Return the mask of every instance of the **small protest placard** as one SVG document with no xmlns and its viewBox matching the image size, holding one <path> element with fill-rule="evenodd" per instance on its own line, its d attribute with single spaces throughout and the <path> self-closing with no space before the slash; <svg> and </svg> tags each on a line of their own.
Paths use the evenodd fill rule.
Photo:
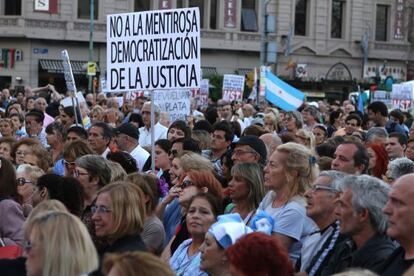
<svg viewBox="0 0 414 276">
<path fill-rule="evenodd" d="M 76 93 L 76 86 L 70 61 L 68 52 L 67 50 L 63 50 L 61 53 L 62 61 L 64 69 L 64 76 L 66 83 L 66 84 L 68 91 L 70 91 Z"/>
<path fill-rule="evenodd" d="M 169 115 L 171 123 L 176 120 L 182 120 L 186 121 L 186 116 L 190 115 L 190 98 L 191 92 L 188 90 L 160 90 L 155 92 L 154 93 L 154 102 L 160 106 L 161 111 L 167 112 Z"/>
<path fill-rule="evenodd" d="M 225 74 L 224 76 L 223 83 L 223 95 L 222 99 L 227 101 L 240 100 L 242 99 L 243 95 L 245 77 L 244 76 L 236 75 Z"/>
<path fill-rule="evenodd" d="M 198 8 L 188 8 L 184 9 L 161 10 L 133 13 L 107 15 L 107 89 L 111 92 L 118 92 L 142 90 L 198 88 L 201 80 L 200 55 L 200 16 Z"/>
<path fill-rule="evenodd" d="M 393 106 L 394 109 L 397 109 L 406 110 L 412 107 L 413 95 L 413 85 L 410 83 L 403 83 L 399 84 L 393 84 L 392 86 L 391 99 Z"/>
</svg>

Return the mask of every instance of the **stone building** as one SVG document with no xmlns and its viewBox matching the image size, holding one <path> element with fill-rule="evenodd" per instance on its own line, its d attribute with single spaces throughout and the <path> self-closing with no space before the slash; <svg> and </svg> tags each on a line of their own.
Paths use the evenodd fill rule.
<svg viewBox="0 0 414 276">
<path fill-rule="evenodd" d="M 414 1 L 408 0 L 225 0 L 94 0 L 94 42 L 93 59 L 98 65 L 97 75 L 104 75 L 106 64 L 106 15 L 126 12 L 199 6 L 202 20 L 202 67 L 204 75 L 229 73 L 244 74 L 260 65 L 260 55 L 263 26 L 265 22 L 271 32 L 265 32 L 268 45 L 267 62 L 278 75 L 288 79 L 302 90 L 315 97 L 327 97 L 327 92 L 339 94 L 353 90 L 356 83 L 369 82 L 375 76 L 384 78 L 390 76 L 399 81 L 414 79 L 414 58 L 412 49 Z M 87 87 L 86 64 L 89 58 L 89 0 L 0 0 L 0 88 L 7 84 L 14 86 L 40 86 L 53 82 L 59 89 L 64 89 L 63 67 L 60 54 L 63 49 L 67 49 L 70 55 L 77 85 L 83 89 Z M 264 17 L 262 11 L 262 5 L 266 5 Z"/>
</svg>

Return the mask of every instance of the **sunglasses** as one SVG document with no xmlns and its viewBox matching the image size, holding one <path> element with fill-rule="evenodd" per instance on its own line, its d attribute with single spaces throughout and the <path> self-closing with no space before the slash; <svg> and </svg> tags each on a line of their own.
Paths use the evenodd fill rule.
<svg viewBox="0 0 414 276">
<path fill-rule="evenodd" d="M 180 189 L 184 189 L 190 186 L 192 186 L 195 184 L 191 182 L 191 181 L 187 179 L 183 181 L 180 187 L 182 188 Z"/>
<path fill-rule="evenodd" d="M 75 162 L 69 162 L 65 160 L 64 161 L 64 165 L 67 167 L 71 167 L 75 165 Z"/>
<path fill-rule="evenodd" d="M 17 178 L 17 185 L 20 186 L 24 186 L 26 184 L 31 184 L 32 182 L 27 180 L 24 178 Z"/>
<path fill-rule="evenodd" d="M 174 156 L 175 158 L 178 154 L 178 151 L 179 150 L 173 149 L 169 151 L 168 154 Z"/>
</svg>

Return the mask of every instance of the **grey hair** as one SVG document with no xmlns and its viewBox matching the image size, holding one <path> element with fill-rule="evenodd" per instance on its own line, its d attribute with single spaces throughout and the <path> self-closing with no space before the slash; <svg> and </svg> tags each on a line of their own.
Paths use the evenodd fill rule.
<svg viewBox="0 0 414 276">
<path fill-rule="evenodd" d="M 31 181 L 35 184 L 37 183 L 37 179 L 43 175 L 44 175 L 44 171 L 40 168 L 36 166 L 33 166 L 29 164 L 23 164 L 19 165 L 16 171 L 17 174 L 27 174 Z"/>
<path fill-rule="evenodd" d="M 356 212 L 360 212 L 366 209 L 368 210 L 370 219 L 371 225 L 377 232 L 382 234 L 385 233 L 387 226 L 387 216 L 381 211 L 387 202 L 390 189 L 390 187 L 378 178 L 366 175 L 361 175 L 357 176 L 349 175 L 343 178 L 340 182 L 340 190 L 344 191 L 349 188 L 352 192 L 352 200 L 351 200 L 353 208 Z"/>
<path fill-rule="evenodd" d="M 335 189 L 339 191 L 340 189 L 339 183 L 341 179 L 345 177 L 347 175 L 344 173 L 339 171 L 333 170 L 324 170 L 326 171 L 322 171 L 319 173 L 319 177 L 324 177 L 322 176 L 328 177 L 331 179 L 330 183 L 328 186 Z"/>
<path fill-rule="evenodd" d="M 302 114 L 298 111 L 294 110 L 296 111 L 293 111 L 287 112 L 285 116 L 289 114 L 293 117 L 295 118 L 296 122 L 296 124 L 295 122 L 297 128 L 300 129 L 303 127 L 303 119 Z"/>
<path fill-rule="evenodd" d="M 161 111 L 160 105 L 156 103 L 154 103 L 154 114 L 156 114 L 160 115 Z M 145 105 L 149 105 L 151 109 L 151 101 L 148 101 L 143 104 Z"/>
<path fill-rule="evenodd" d="M 110 183 L 111 179 L 111 168 L 110 168 L 107 160 L 101 156 L 92 154 L 87 154 L 76 159 L 75 162 L 76 166 L 78 166 L 84 169 L 89 173 L 89 177 L 99 177 L 99 186 L 102 187 Z"/>
<path fill-rule="evenodd" d="M 397 158 L 389 162 L 388 169 L 387 177 L 388 177 L 394 180 L 406 174 L 413 173 L 414 173 L 414 162 L 406 157 L 401 157 L 403 158 Z"/>
<path fill-rule="evenodd" d="M 366 141 L 367 143 L 371 142 L 374 138 L 378 137 L 383 138 L 388 138 L 388 134 L 385 128 L 381 127 L 373 127 L 369 129 L 366 134 Z"/>
</svg>

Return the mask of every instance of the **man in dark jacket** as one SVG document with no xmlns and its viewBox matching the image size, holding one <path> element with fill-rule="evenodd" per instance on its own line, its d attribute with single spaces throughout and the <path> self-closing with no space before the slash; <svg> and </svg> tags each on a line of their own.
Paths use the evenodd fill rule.
<svg viewBox="0 0 414 276">
<path fill-rule="evenodd" d="M 336 212 L 340 221 L 340 230 L 341 234 L 349 235 L 349 239 L 342 242 L 337 248 L 327 264 L 322 271 L 321 275 L 331 275 L 354 267 L 363 268 L 378 272 L 383 263 L 395 249 L 394 243 L 385 235 L 387 220 L 386 216 L 381 212 L 386 203 L 388 198 L 389 187 L 379 179 L 365 175 L 360 176 L 347 176 L 340 182 L 340 188 L 342 192 Z"/>
<path fill-rule="evenodd" d="M 394 276 L 401 275 L 414 264 L 414 224 L 413 220 L 414 214 L 414 187 L 413 183 L 414 179 L 414 174 L 407 174 L 397 179 L 397 180 L 393 185 L 389 196 L 389 200 L 383 210 L 388 217 L 389 223 L 388 222 L 387 234 L 392 238 L 398 241 L 401 246 L 397 248 L 385 263 L 381 275 L 389 275 Z"/>
</svg>

